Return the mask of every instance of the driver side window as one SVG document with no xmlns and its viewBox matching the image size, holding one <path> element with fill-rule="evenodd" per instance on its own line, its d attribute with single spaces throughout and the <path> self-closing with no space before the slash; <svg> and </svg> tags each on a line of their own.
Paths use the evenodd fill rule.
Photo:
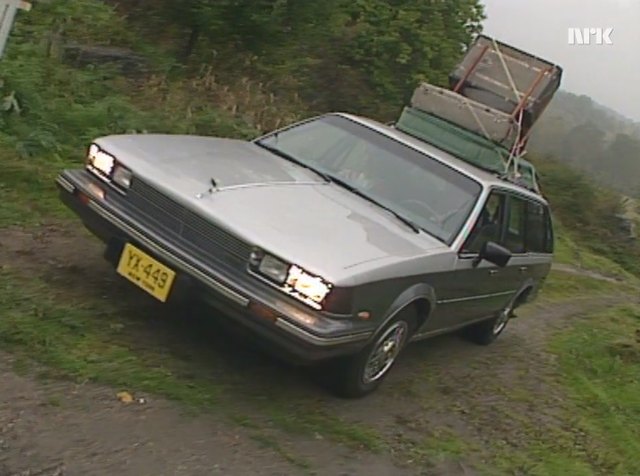
<svg viewBox="0 0 640 476">
<path fill-rule="evenodd" d="M 477 221 L 463 246 L 462 251 L 468 253 L 479 253 L 483 245 L 490 240 L 500 244 L 505 212 L 506 198 L 504 194 L 497 192 L 492 192 L 489 196 Z"/>
</svg>

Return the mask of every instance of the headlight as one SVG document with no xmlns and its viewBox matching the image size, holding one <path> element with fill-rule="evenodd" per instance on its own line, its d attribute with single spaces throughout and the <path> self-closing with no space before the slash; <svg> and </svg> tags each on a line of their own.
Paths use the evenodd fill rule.
<svg viewBox="0 0 640 476">
<path fill-rule="evenodd" d="M 331 288 L 330 284 L 325 282 L 322 278 L 309 274 L 300 268 L 294 265 L 289 270 L 286 284 L 298 292 L 318 303 L 322 302 L 329 292 Z"/>
<path fill-rule="evenodd" d="M 263 276 L 278 285 L 281 290 L 316 309 L 320 309 L 323 301 L 331 291 L 332 285 L 321 278 L 321 277 L 310 274 L 298 266 L 289 264 L 271 255 L 265 253 L 260 250 L 254 250 L 251 254 L 249 261 L 249 267 L 256 273 Z"/>
<path fill-rule="evenodd" d="M 88 168 L 105 177 L 110 178 L 116 163 L 115 157 L 102 150 L 97 144 L 91 144 L 88 151 L 87 162 Z"/>
<path fill-rule="evenodd" d="M 116 184 L 120 187 L 124 189 L 130 188 L 131 182 L 134 174 L 127 168 L 118 162 L 114 156 L 105 151 L 94 143 L 89 146 L 86 162 L 89 170 L 103 179 Z"/>
<path fill-rule="evenodd" d="M 279 284 L 284 284 L 289 269 L 289 265 L 270 255 L 265 255 L 260 262 L 258 266 L 258 271 L 265 276 L 273 280 Z"/>
<path fill-rule="evenodd" d="M 113 181 L 117 184 L 126 189 L 130 187 L 133 175 L 131 171 L 125 167 L 119 164 L 117 164 L 114 169 L 113 174 Z"/>
</svg>

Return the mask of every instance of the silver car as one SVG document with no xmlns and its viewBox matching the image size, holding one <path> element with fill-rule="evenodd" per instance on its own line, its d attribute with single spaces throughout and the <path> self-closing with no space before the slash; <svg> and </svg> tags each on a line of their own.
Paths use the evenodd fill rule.
<svg viewBox="0 0 640 476">
<path fill-rule="evenodd" d="M 62 201 L 80 217 L 86 227 L 106 243 L 105 255 L 121 276 L 162 302 L 201 299 L 222 311 L 211 316 L 240 326 L 263 343 L 293 360 L 306 363 L 330 362 L 334 392 L 345 397 L 360 397 L 378 388 L 404 347 L 411 341 L 461 329 L 473 342 L 489 344 L 503 331 L 515 308 L 533 298 L 550 270 L 554 236 L 547 202 L 540 195 L 490 174 L 388 126 L 353 115 L 328 114 L 291 125 L 251 141 L 196 136 L 147 134 L 102 136 L 89 146 L 85 167 L 63 171 L 57 179 Z"/>
</svg>

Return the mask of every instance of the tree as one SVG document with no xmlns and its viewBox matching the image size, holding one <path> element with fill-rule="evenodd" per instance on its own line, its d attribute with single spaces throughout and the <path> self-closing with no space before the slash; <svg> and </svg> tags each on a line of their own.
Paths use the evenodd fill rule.
<svg viewBox="0 0 640 476">
<path fill-rule="evenodd" d="M 573 128 L 564 138 L 562 150 L 562 156 L 578 167 L 584 170 L 595 170 L 601 167 L 604 153 L 605 139 L 605 133 L 597 126 L 590 122 L 586 122 Z"/>
<path fill-rule="evenodd" d="M 454 0 L 446 2 L 426 2 L 422 0 L 356 0 L 345 3 L 345 10 L 348 14 L 348 21 L 343 27 L 340 40 L 342 48 L 341 64 L 348 65 L 362 74 L 365 79 L 365 89 L 370 89 L 376 97 L 364 97 L 355 105 L 359 111 L 385 118 L 394 117 L 403 103 L 421 80 L 443 85 L 447 82 L 447 76 L 459 60 L 465 47 L 471 42 L 473 35 L 481 30 L 481 21 L 484 17 L 482 5 L 476 0 Z"/>
<path fill-rule="evenodd" d="M 318 2 L 303 0 L 185 0 L 178 2 L 171 0 L 138 0 L 134 13 L 159 31 L 174 31 L 182 45 L 180 57 L 183 62 L 230 64 L 234 74 L 244 74 L 247 63 L 252 69 L 248 74 L 268 81 L 278 87 L 294 88 L 304 97 L 312 111 L 345 110 L 376 116 L 382 119 L 394 117 L 421 79 L 442 85 L 474 34 L 480 31 L 484 12 L 479 0 L 426 1 L 422 0 L 325 0 Z"/>
</svg>

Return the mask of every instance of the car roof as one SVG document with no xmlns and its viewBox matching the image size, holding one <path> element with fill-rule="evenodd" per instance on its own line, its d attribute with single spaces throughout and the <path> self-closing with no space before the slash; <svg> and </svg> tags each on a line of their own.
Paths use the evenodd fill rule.
<svg viewBox="0 0 640 476">
<path fill-rule="evenodd" d="M 394 128 L 371 119 L 347 113 L 330 113 L 327 115 L 337 115 L 359 123 L 423 153 L 455 169 L 465 175 L 476 180 L 486 187 L 497 187 L 515 192 L 543 203 L 548 204 L 547 200 L 542 196 L 526 188 L 519 185 L 502 179 L 488 172 L 454 156 L 430 144 L 398 130 Z M 524 163 L 531 165 L 529 161 Z"/>
</svg>

